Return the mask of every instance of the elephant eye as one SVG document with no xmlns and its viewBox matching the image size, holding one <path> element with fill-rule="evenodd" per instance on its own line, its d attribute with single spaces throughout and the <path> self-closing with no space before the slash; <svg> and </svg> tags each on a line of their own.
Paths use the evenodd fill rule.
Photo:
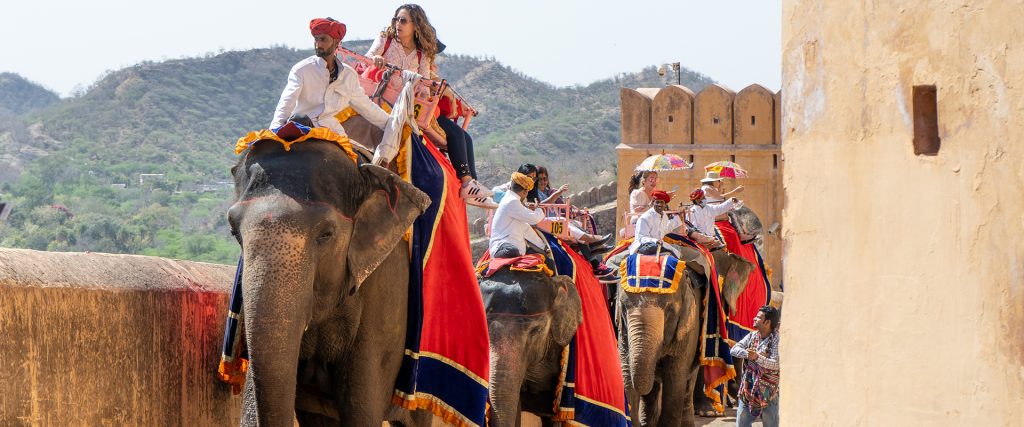
<svg viewBox="0 0 1024 427">
<path fill-rule="evenodd" d="M 320 234 L 317 238 L 316 240 L 318 244 L 323 244 L 333 238 L 334 234 L 333 230 L 326 230 Z"/>
</svg>

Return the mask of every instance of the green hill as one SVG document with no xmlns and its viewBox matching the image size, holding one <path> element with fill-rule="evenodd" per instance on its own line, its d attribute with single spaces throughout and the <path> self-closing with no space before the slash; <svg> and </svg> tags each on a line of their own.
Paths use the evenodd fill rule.
<svg viewBox="0 0 1024 427">
<path fill-rule="evenodd" d="M 4 72 L 0 74 L 0 117 L 11 117 L 23 114 L 50 106 L 60 101 L 59 95 L 14 73 Z"/>
<path fill-rule="evenodd" d="M 268 48 L 136 65 L 107 74 L 76 98 L 63 99 L 10 73 L 0 75 L 0 104 L 11 116 L 0 129 L 0 197 L 16 206 L 6 226 L 0 224 L 0 246 L 55 250 L 137 253 L 229 263 L 238 256 L 237 246 L 228 234 L 224 214 L 232 195 L 228 170 L 234 161 L 233 141 L 247 132 L 267 126 L 290 67 L 311 52 L 286 48 Z M 618 88 L 660 85 L 661 81 L 653 67 L 582 87 L 558 88 L 526 76 L 493 60 L 451 54 L 438 59 L 439 70 L 480 112 L 471 125 L 481 182 L 496 186 L 519 164 L 528 161 L 549 166 L 555 183 L 568 182 L 577 189 L 607 181 L 615 174 L 614 148 L 619 137 Z M 712 82 L 706 77 L 686 71 L 683 84 L 697 90 Z M 355 51 L 366 50 L 369 41 L 345 43 Z"/>
</svg>

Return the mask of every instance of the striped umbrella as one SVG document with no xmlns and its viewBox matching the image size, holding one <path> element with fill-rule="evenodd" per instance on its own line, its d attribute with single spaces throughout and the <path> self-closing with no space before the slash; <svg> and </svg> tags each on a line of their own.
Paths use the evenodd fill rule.
<svg viewBox="0 0 1024 427">
<path fill-rule="evenodd" d="M 746 171 L 739 165 L 735 163 L 726 161 L 722 161 L 718 162 L 714 162 L 704 167 L 705 171 L 710 172 L 717 172 L 721 178 L 744 178 L 748 176 Z"/>
<path fill-rule="evenodd" d="M 691 169 L 694 167 L 693 164 L 686 161 L 678 155 L 670 154 L 659 154 L 650 156 L 645 159 L 636 167 L 635 171 L 670 171 Z"/>
</svg>

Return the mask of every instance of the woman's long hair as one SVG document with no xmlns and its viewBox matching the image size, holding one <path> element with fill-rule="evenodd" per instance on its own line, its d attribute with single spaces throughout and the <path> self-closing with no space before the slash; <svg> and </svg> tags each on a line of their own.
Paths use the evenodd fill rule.
<svg viewBox="0 0 1024 427">
<path fill-rule="evenodd" d="M 414 42 L 424 57 L 433 62 L 438 51 L 436 33 L 434 28 L 430 23 L 423 9 L 419 5 L 410 3 L 399 6 L 396 10 L 393 17 L 394 19 L 401 10 L 405 9 L 411 17 L 414 28 Z M 397 35 L 393 18 L 392 23 L 381 33 L 386 38 L 396 39 Z"/>
<path fill-rule="evenodd" d="M 643 181 L 646 177 L 652 171 L 636 171 L 631 177 L 629 182 L 628 193 L 631 194 L 635 190 L 641 187 Z"/>
</svg>

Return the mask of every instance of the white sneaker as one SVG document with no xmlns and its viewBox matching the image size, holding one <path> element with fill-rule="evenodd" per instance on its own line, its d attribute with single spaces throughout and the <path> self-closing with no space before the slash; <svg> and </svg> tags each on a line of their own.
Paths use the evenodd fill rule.
<svg viewBox="0 0 1024 427">
<path fill-rule="evenodd" d="M 491 197 L 487 197 L 483 198 L 464 198 L 466 204 L 479 207 L 486 209 L 496 209 L 498 206 Z"/>
<path fill-rule="evenodd" d="M 462 185 L 460 192 L 461 198 L 471 199 L 488 197 L 494 195 L 494 192 L 482 186 L 479 182 L 474 179 L 472 179 Z"/>
</svg>

